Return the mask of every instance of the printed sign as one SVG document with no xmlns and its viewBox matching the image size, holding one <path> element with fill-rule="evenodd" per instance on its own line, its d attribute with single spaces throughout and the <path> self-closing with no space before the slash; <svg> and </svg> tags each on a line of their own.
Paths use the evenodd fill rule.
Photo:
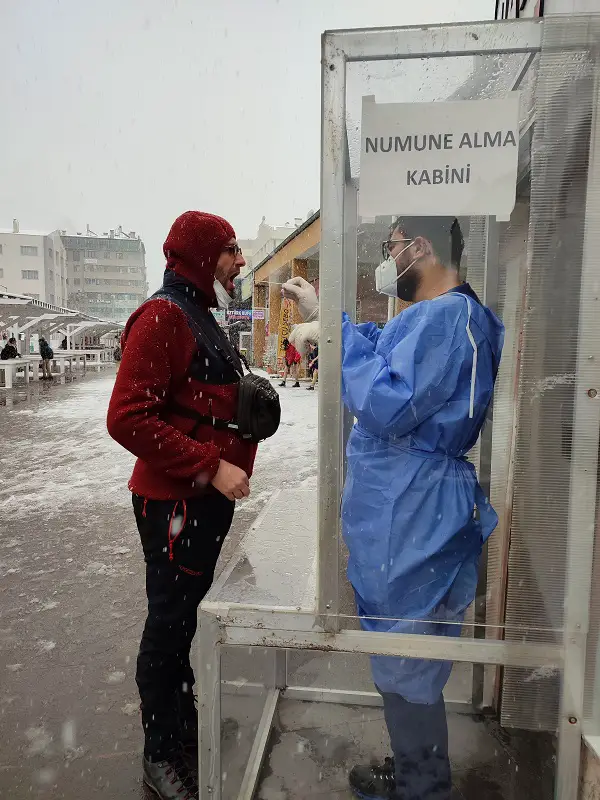
<svg viewBox="0 0 600 800">
<path fill-rule="evenodd" d="M 286 298 L 282 300 L 280 309 L 279 330 L 277 349 L 278 358 L 283 359 L 284 350 L 283 347 L 283 339 L 288 338 L 291 331 L 292 323 L 292 301 Z"/>
<path fill-rule="evenodd" d="M 224 326 L 226 322 L 225 315 L 225 310 L 211 309 L 214 316 L 217 322 L 220 326 Z"/>
<path fill-rule="evenodd" d="M 250 320 L 252 317 L 252 309 L 235 309 L 227 311 L 227 316 L 228 320 Z"/>
<path fill-rule="evenodd" d="M 515 18 L 536 17 L 540 17 L 544 16 L 544 0 L 495 0 L 495 20 L 503 20 Z"/>
<path fill-rule="evenodd" d="M 254 320 L 264 320 L 265 318 L 265 309 L 254 309 L 252 313 L 252 316 Z"/>
<path fill-rule="evenodd" d="M 512 92 L 504 99 L 404 104 L 377 104 L 372 96 L 363 98 L 359 205 L 362 219 L 373 219 L 378 215 L 440 216 L 495 215 L 500 219 L 508 219 L 515 205 L 519 134 L 519 92 Z"/>
</svg>

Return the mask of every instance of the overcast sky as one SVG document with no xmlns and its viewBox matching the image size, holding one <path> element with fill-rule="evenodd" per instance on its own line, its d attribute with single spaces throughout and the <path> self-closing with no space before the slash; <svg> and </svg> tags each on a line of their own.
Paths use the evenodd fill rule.
<svg viewBox="0 0 600 800">
<path fill-rule="evenodd" d="M 253 237 L 263 214 L 271 224 L 283 224 L 319 205 L 320 33 L 326 29 L 398 25 L 493 18 L 494 0 L 263 0 L 7 0 L 0 0 L 0 228 L 9 227 L 16 216 L 24 229 L 84 231 L 87 222 L 97 234 L 118 226 L 139 232 L 146 245 L 150 287 L 157 287 L 163 267 L 162 244 L 172 220 L 188 207 L 211 211 L 229 218 L 240 238 Z"/>
</svg>

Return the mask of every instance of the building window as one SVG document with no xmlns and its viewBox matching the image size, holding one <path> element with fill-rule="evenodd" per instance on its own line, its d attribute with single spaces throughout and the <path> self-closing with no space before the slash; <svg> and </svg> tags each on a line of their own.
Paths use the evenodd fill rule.
<svg viewBox="0 0 600 800">
<path fill-rule="evenodd" d="M 79 277 L 74 279 L 74 284 L 75 286 L 79 286 L 81 282 Z"/>
<path fill-rule="evenodd" d="M 39 302 L 40 296 L 41 295 L 37 294 L 29 293 L 28 296 L 35 300 L 38 300 Z"/>
<path fill-rule="evenodd" d="M 92 250 L 88 250 L 85 254 L 86 258 L 95 258 L 98 256 L 97 255 L 96 251 Z"/>
<path fill-rule="evenodd" d="M 111 255 L 110 251 L 105 251 L 104 256 L 104 257 L 106 260 L 110 260 L 111 256 Z"/>
<path fill-rule="evenodd" d="M 53 258 L 53 250 L 52 248 L 48 248 L 48 254 L 50 258 Z"/>
<path fill-rule="evenodd" d="M 22 280 L 39 280 L 39 274 L 37 270 L 21 270 Z M 36 249 L 38 248 L 33 248 Z"/>
<path fill-rule="evenodd" d="M 77 265 L 75 265 L 73 269 L 74 269 L 74 272 L 79 272 L 80 267 Z"/>
<path fill-rule="evenodd" d="M 123 260 L 123 253 L 121 252 L 117 252 L 117 259 L 119 260 Z"/>
<path fill-rule="evenodd" d="M 3 268 L 0 268 L 0 278 L 3 278 L 4 276 L 3 272 Z"/>
<path fill-rule="evenodd" d="M 3 251 L 3 247 L 1 243 L 0 245 L 0 255 L 2 255 Z"/>
<path fill-rule="evenodd" d="M 20 248 L 21 255 L 26 256 L 38 256 L 38 246 L 23 246 L 23 244 Z"/>
<path fill-rule="evenodd" d="M 74 250 L 72 255 L 73 261 L 80 261 L 80 251 L 78 250 Z"/>
<path fill-rule="evenodd" d="M 49 278 L 52 282 L 54 279 L 54 272 L 51 270 L 49 270 Z"/>
</svg>

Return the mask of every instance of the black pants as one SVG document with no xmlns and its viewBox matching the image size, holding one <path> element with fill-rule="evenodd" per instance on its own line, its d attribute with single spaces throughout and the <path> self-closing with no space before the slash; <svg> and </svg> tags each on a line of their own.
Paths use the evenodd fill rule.
<svg viewBox="0 0 600 800">
<path fill-rule="evenodd" d="M 451 793 L 451 775 L 448 754 L 448 736 L 446 715 L 443 696 L 433 705 L 410 703 L 398 694 L 383 693 L 385 719 L 390 737 L 395 761 L 397 796 L 403 800 L 449 800 Z"/>
<path fill-rule="evenodd" d="M 234 504 L 217 492 L 202 497 L 181 501 L 153 501 L 134 495 L 133 504 L 146 564 L 146 589 L 148 601 L 148 614 L 138 654 L 136 678 L 142 704 L 142 719 L 145 735 L 144 756 L 153 761 L 163 760 L 178 748 L 181 740 L 195 736 L 196 716 L 193 695 L 194 675 L 190 662 L 190 649 L 197 625 L 197 609 L 212 583 L 216 563 L 233 518 Z"/>
</svg>

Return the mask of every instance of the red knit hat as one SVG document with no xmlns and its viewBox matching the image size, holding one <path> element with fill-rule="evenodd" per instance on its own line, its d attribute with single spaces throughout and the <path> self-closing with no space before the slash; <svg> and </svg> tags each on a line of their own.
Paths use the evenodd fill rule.
<svg viewBox="0 0 600 800">
<path fill-rule="evenodd" d="M 213 286 L 216 266 L 223 248 L 231 238 L 235 238 L 235 231 L 226 220 L 218 216 L 198 211 L 187 211 L 178 217 L 173 224 L 163 246 L 163 252 L 167 260 L 166 267 L 191 282 L 208 298 L 211 303 L 216 302 Z"/>
</svg>

